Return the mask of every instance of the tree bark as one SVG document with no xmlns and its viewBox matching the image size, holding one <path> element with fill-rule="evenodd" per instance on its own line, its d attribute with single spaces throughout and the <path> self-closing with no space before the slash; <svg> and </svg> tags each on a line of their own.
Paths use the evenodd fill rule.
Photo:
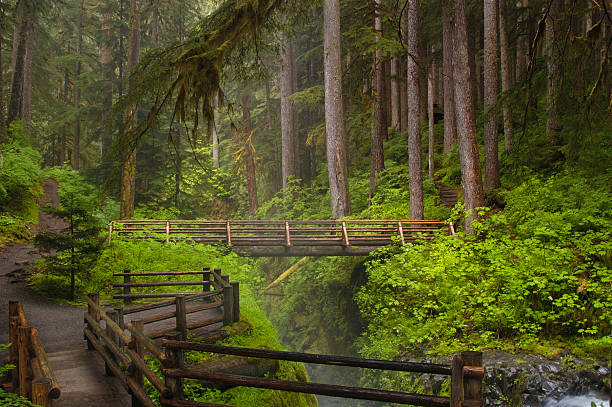
<svg viewBox="0 0 612 407">
<path fill-rule="evenodd" d="M 292 103 L 290 97 L 293 92 L 293 78 L 291 52 L 291 40 L 287 38 L 281 45 L 280 89 L 281 103 L 281 157 L 282 179 L 282 188 L 288 187 L 288 181 L 291 177 L 295 177 L 295 149 L 294 145 L 295 137 L 293 133 L 295 129 L 294 122 L 294 115 Z"/>
<path fill-rule="evenodd" d="M 561 0 L 551 0 L 551 4 L 546 22 L 546 42 L 547 70 L 548 74 L 547 79 L 547 110 L 546 133 L 553 145 L 558 146 L 561 144 L 560 136 L 561 128 L 561 121 L 559 105 L 561 81 L 561 63 L 562 65 L 561 45 L 558 39 L 562 34 L 559 20 L 561 15 L 562 5 Z"/>
<path fill-rule="evenodd" d="M 372 98 L 374 119 L 371 134 L 370 166 L 369 195 L 370 199 L 374 196 L 376 187 L 377 174 L 384 169 L 383 140 L 386 139 L 386 132 L 387 128 L 386 123 L 383 104 L 387 102 L 383 98 L 385 85 L 383 72 L 384 68 L 382 57 L 382 48 L 377 48 L 375 52 L 373 66 L 374 70 L 373 75 Z M 383 34 L 382 29 L 382 22 L 380 17 L 379 10 L 382 4 L 382 0 L 375 0 L 375 10 L 374 27 L 378 37 L 377 42 L 381 39 Z"/>
<path fill-rule="evenodd" d="M 25 49 L 23 73 L 22 97 L 21 118 L 24 124 L 25 135 L 30 138 L 31 132 L 31 119 L 32 97 L 32 78 L 33 58 L 35 50 L 34 35 L 34 20 L 28 17 L 27 26 L 27 30 L 25 44 Z"/>
<path fill-rule="evenodd" d="M 407 77 L 407 73 L 406 71 L 407 67 L 407 63 L 406 59 L 402 58 L 400 65 L 400 74 L 403 80 L 400 83 L 400 132 L 406 132 L 408 125 L 408 117 L 407 96 L 408 98 L 407 89 L 407 83 L 406 81 Z"/>
<path fill-rule="evenodd" d="M 527 34 L 525 31 L 524 23 L 525 19 L 524 15 L 525 13 L 525 8 L 527 4 L 527 0 L 517 0 L 516 6 L 519 10 L 517 19 L 518 31 L 516 46 L 516 58 L 515 79 L 516 83 L 524 78 L 524 73 L 527 63 L 527 55 L 528 45 Z"/>
<path fill-rule="evenodd" d="M 2 35 L 0 32 L 0 144 L 3 144 L 7 142 L 7 133 L 6 128 L 3 124 L 5 123 L 5 111 L 4 88 L 4 66 L 2 62 L 2 47 L 4 40 Z M 1 9 L 0 19 L 4 22 L 6 17 L 4 13 L 4 8 Z"/>
<path fill-rule="evenodd" d="M 249 106 L 249 94 L 243 94 L 242 99 L 244 138 L 244 149 L 245 167 L 249 205 L 249 212 L 251 217 L 255 217 L 258 207 L 255 170 L 254 155 L 254 151 L 252 143 L 252 129 Z"/>
<path fill-rule="evenodd" d="M 422 174 L 421 140 L 420 135 L 421 118 L 420 111 L 419 66 L 419 29 L 418 22 L 419 0 L 408 0 L 407 17 L 406 16 L 407 28 L 407 48 L 408 52 L 407 69 L 407 90 L 408 98 L 407 102 L 408 112 L 408 139 L 410 206 L 410 215 L 412 220 L 419 220 L 424 219 Z"/>
<path fill-rule="evenodd" d="M 127 219 L 133 217 L 134 213 L 135 189 L 135 168 L 136 148 L 135 144 L 129 140 L 126 150 L 126 158 L 123 166 L 121 186 L 121 200 L 120 215 L 121 219 Z M 131 73 L 138 62 L 140 47 L 140 26 L 141 0 L 130 0 L 130 25 L 128 45 L 128 63 L 127 70 Z M 128 133 L 136 128 L 137 112 L 138 106 L 134 104 L 127 109 L 126 116 L 126 130 Z M 129 83 L 129 89 L 133 85 Z"/>
<path fill-rule="evenodd" d="M 21 115 L 23 82 L 24 74 L 25 51 L 28 31 L 28 21 L 24 20 L 21 25 L 15 60 L 14 71 L 12 77 L 10 101 L 9 102 L 7 120 L 7 127 L 15 120 L 20 119 Z"/>
<path fill-rule="evenodd" d="M 111 1 L 107 0 L 105 5 L 106 9 L 103 14 L 102 29 L 101 52 L 100 60 L 103 77 L 103 108 L 105 112 L 105 119 L 101 126 L 101 148 L 100 153 L 103 158 L 112 143 L 112 138 L 113 122 L 111 114 L 112 109 L 113 89 L 113 80 L 112 47 L 111 39 L 112 23 L 112 15 L 109 9 Z"/>
<path fill-rule="evenodd" d="M 324 0 L 324 66 L 325 100 L 326 143 L 330 194 L 332 214 L 334 218 L 340 218 L 350 215 L 350 203 L 348 187 L 347 154 L 345 140 L 342 95 L 342 86 L 340 20 L 340 0 Z"/>
<path fill-rule="evenodd" d="M 499 20 L 500 42 L 501 70 L 501 78 L 503 97 L 503 111 L 504 133 L 504 140 L 505 150 L 509 151 L 511 147 L 513 136 L 512 114 L 507 92 L 509 91 L 512 86 L 512 77 L 510 65 L 507 25 L 507 0 L 499 0 Z"/>
<path fill-rule="evenodd" d="M 484 126 L 485 172 L 484 189 L 486 193 L 500 187 L 498 155 L 498 126 L 497 113 L 494 107 L 497 101 L 497 96 L 499 92 L 498 67 L 498 57 L 499 53 L 498 38 L 498 15 L 497 0 L 483 0 L 484 20 L 484 98 L 485 120 Z"/>
<path fill-rule="evenodd" d="M 298 180 L 302 178 L 301 170 L 300 149 L 301 151 L 299 132 L 299 119 L 297 106 L 291 101 L 293 130 L 292 130 L 294 154 L 293 152 L 295 170 L 294 171 L 295 176 Z M 290 56 L 291 78 L 291 93 L 292 95 L 298 91 L 297 53 L 297 44 L 296 37 L 293 36 L 290 41 Z"/>
<path fill-rule="evenodd" d="M 433 181 L 435 168 L 434 167 L 434 109 L 435 87 L 435 82 L 436 72 L 435 63 L 432 61 L 430 74 L 428 76 L 428 131 L 429 129 L 428 138 L 428 178 Z"/>
<path fill-rule="evenodd" d="M 83 1 L 81 1 L 77 34 L 77 44 L 76 51 L 77 59 L 75 75 L 74 96 L 74 105 L 76 112 L 74 127 L 73 152 L 73 170 L 80 170 L 80 150 L 81 128 L 80 108 L 81 100 L 81 89 L 79 84 L 82 66 L 80 59 L 82 51 L 82 32 L 83 26 L 82 22 L 83 6 Z"/>
<path fill-rule="evenodd" d="M 483 188 L 476 135 L 474 104 L 472 98 L 471 75 L 468 48 L 466 9 L 466 0 L 455 0 L 454 60 L 454 69 L 456 116 L 458 131 L 458 141 L 465 206 L 468 213 L 466 220 L 466 229 L 470 232 L 472 221 L 477 217 L 476 208 L 484 205 Z"/>
<path fill-rule="evenodd" d="M 396 78 L 400 75 L 399 65 L 399 61 L 396 57 L 391 60 L 391 84 L 390 88 L 391 106 L 391 126 L 396 130 L 400 130 L 400 87 L 399 83 Z"/>
<path fill-rule="evenodd" d="M 265 101 L 266 105 L 266 122 L 268 130 L 272 130 L 273 129 L 272 120 L 272 114 L 271 109 L 272 111 L 271 102 L 271 81 L 269 80 L 267 81 L 266 82 L 266 97 Z"/>
<path fill-rule="evenodd" d="M 215 168 L 220 168 L 219 153 L 219 143 L 217 130 L 217 126 L 216 113 L 215 115 L 215 119 L 213 123 L 212 130 L 212 154 L 213 164 Z M 215 97 L 215 109 L 218 109 L 218 94 Z"/>
<path fill-rule="evenodd" d="M 455 118 L 455 101 L 453 73 L 453 60 L 454 40 L 452 15 L 447 6 L 443 6 L 442 14 L 443 34 L 443 59 L 444 85 L 444 136 L 443 153 L 448 154 L 457 140 L 457 130 Z"/>
</svg>

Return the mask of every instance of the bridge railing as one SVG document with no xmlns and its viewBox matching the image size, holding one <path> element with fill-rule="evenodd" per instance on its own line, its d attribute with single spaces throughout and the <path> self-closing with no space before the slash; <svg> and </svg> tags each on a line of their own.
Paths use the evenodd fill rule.
<svg viewBox="0 0 612 407">
<path fill-rule="evenodd" d="M 183 400 L 183 382 L 185 378 L 208 381 L 233 386 L 242 386 L 337 397 L 415 405 L 420 406 L 455 407 L 477 407 L 483 405 L 482 386 L 484 371 L 482 364 L 482 354 L 478 352 L 463 352 L 454 356 L 451 365 L 376 360 L 324 355 L 231 347 L 218 345 L 179 341 L 167 338 L 162 341 L 166 357 L 162 372 L 166 379 L 166 384 L 171 390 L 172 398 L 163 397 L 159 400 L 163 406 L 182 406 L 205 407 L 211 404 Z M 417 373 L 446 375 L 450 376 L 451 390 L 450 397 L 334 385 L 317 383 L 290 381 L 220 373 L 213 373 L 185 367 L 183 355 L 184 351 L 195 351 L 255 358 L 260 358 L 298 362 Z"/>
<path fill-rule="evenodd" d="M 50 367 L 47 355 L 37 329 L 29 326 L 22 306 L 19 301 L 9 301 L 9 336 L 11 345 L 10 350 L 10 361 L 15 367 L 11 373 L 11 386 L 13 391 L 18 391 L 20 395 L 29 399 L 35 404 L 44 407 L 50 406 L 51 400 L 59 398 L 61 391 L 54 373 Z"/>
<path fill-rule="evenodd" d="M 430 239 L 436 231 L 446 230 L 450 233 L 454 233 L 453 225 L 433 220 L 321 220 L 310 221 L 268 220 L 230 220 L 224 221 L 208 220 L 204 221 L 186 220 L 122 220 L 111 222 L 109 226 L 109 237 L 114 233 L 120 236 L 132 235 L 138 238 L 148 238 L 168 241 L 189 239 L 198 242 L 212 244 L 225 244 L 229 246 L 346 246 L 382 246 L 394 243 L 405 243 L 419 238 Z"/>
</svg>

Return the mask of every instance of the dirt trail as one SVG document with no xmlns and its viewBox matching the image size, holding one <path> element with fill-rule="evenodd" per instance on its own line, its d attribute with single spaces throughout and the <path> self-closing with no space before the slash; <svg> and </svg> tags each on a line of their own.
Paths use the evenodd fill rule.
<svg viewBox="0 0 612 407">
<path fill-rule="evenodd" d="M 0 250 L 0 343 L 8 343 L 8 300 L 21 301 L 30 325 L 38 329 L 48 355 L 51 366 L 55 373 L 62 390 L 62 396 L 53 404 L 57 407 L 104 407 L 109 406 L 126 407 L 130 405 L 128 395 L 114 378 L 104 376 L 104 366 L 99 356 L 87 350 L 83 335 L 83 318 L 84 308 L 72 306 L 61 306 L 49 300 L 28 287 L 25 280 L 30 275 L 33 264 L 48 253 L 42 253 L 32 244 L 14 244 Z M 39 201 L 40 207 L 59 204 L 58 185 L 56 181 L 49 179 L 44 182 L 44 195 Z M 59 232 L 67 226 L 65 222 L 40 210 L 38 230 Z M 4 360 L 6 353 L 0 356 L 0 360 Z"/>
</svg>

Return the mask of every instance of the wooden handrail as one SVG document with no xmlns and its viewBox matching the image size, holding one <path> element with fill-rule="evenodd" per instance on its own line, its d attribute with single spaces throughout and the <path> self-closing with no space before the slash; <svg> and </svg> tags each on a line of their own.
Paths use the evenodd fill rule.
<svg viewBox="0 0 612 407">
<path fill-rule="evenodd" d="M 48 357 L 37 329 L 29 326 L 22 304 L 18 301 L 9 301 L 9 339 L 11 343 L 10 354 L 10 362 L 16 366 L 11 374 L 13 391 L 19 390 L 19 394 L 45 407 L 49 405 L 49 400 L 59 398 L 62 393 L 55 375 L 49 364 Z"/>
</svg>

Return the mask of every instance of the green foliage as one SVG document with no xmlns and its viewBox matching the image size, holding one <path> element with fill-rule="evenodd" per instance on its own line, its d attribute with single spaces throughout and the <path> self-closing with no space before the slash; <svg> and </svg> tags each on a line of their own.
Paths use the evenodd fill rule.
<svg viewBox="0 0 612 407">
<path fill-rule="evenodd" d="M 0 389 L 0 407 L 37 407 L 26 398 L 24 398 L 14 393 L 9 392 L 5 391 L 1 386 Z M 5 364 L 0 367 L 0 378 L 4 377 L 6 373 L 10 371 L 16 367 L 11 364 Z M 10 344 L 0 344 L 0 351 L 4 351 L 10 347 Z"/>
<path fill-rule="evenodd" d="M 75 290 L 83 287 L 78 280 L 77 275 L 83 280 L 96 262 L 101 250 L 104 239 L 105 222 L 107 213 L 103 206 L 99 204 L 100 200 L 94 187 L 85 182 L 83 176 L 67 167 L 50 169 L 49 175 L 57 179 L 60 184 L 59 192 L 60 204 L 58 208 L 46 206 L 45 211 L 56 217 L 62 218 L 66 223 L 66 227 L 61 232 L 42 231 L 35 237 L 35 244 L 45 250 L 56 250 L 57 254 L 46 259 L 44 266 L 45 273 L 34 277 L 32 283 L 42 291 L 49 293 L 49 289 L 53 288 L 52 294 L 59 297 L 66 296 L 71 300 L 75 300 Z M 70 277 L 67 293 L 63 284 L 66 274 Z"/>
<path fill-rule="evenodd" d="M 301 180 L 291 179 L 288 182 L 288 186 L 273 197 L 261 205 L 258 210 L 258 216 L 267 219 L 329 219 L 331 216 L 329 205 L 329 194 L 326 188 L 318 183 L 314 183 L 309 186 L 303 186 Z"/>
<path fill-rule="evenodd" d="M 34 198 L 40 195 L 41 191 L 39 183 L 41 176 L 41 171 L 39 166 L 40 160 L 40 155 L 31 147 L 24 145 L 17 136 L 12 142 L 2 145 L 0 152 L 0 211 L 9 211 L 17 215 L 22 215 L 26 221 L 32 222 L 37 220 L 37 211 L 33 211 L 34 203 Z"/>
<path fill-rule="evenodd" d="M 465 347 L 493 346 L 503 348 L 507 342 L 527 349 L 538 341 L 577 337 L 591 338 L 588 350 L 604 356 L 612 326 L 612 296 L 609 288 L 612 281 L 612 213 L 610 209 L 611 192 L 605 184 L 579 178 L 575 173 L 543 180 L 534 179 L 507 193 L 505 211 L 495 214 L 475 226 L 476 236 L 459 235 L 439 238 L 431 243 L 404 247 L 402 253 L 373 260 L 368 263 L 368 282 L 356 297 L 369 326 L 361 341 L 363 355 L 390 358 L 406 351 L 428 350 L 446 353 Z"/>
</svg>

